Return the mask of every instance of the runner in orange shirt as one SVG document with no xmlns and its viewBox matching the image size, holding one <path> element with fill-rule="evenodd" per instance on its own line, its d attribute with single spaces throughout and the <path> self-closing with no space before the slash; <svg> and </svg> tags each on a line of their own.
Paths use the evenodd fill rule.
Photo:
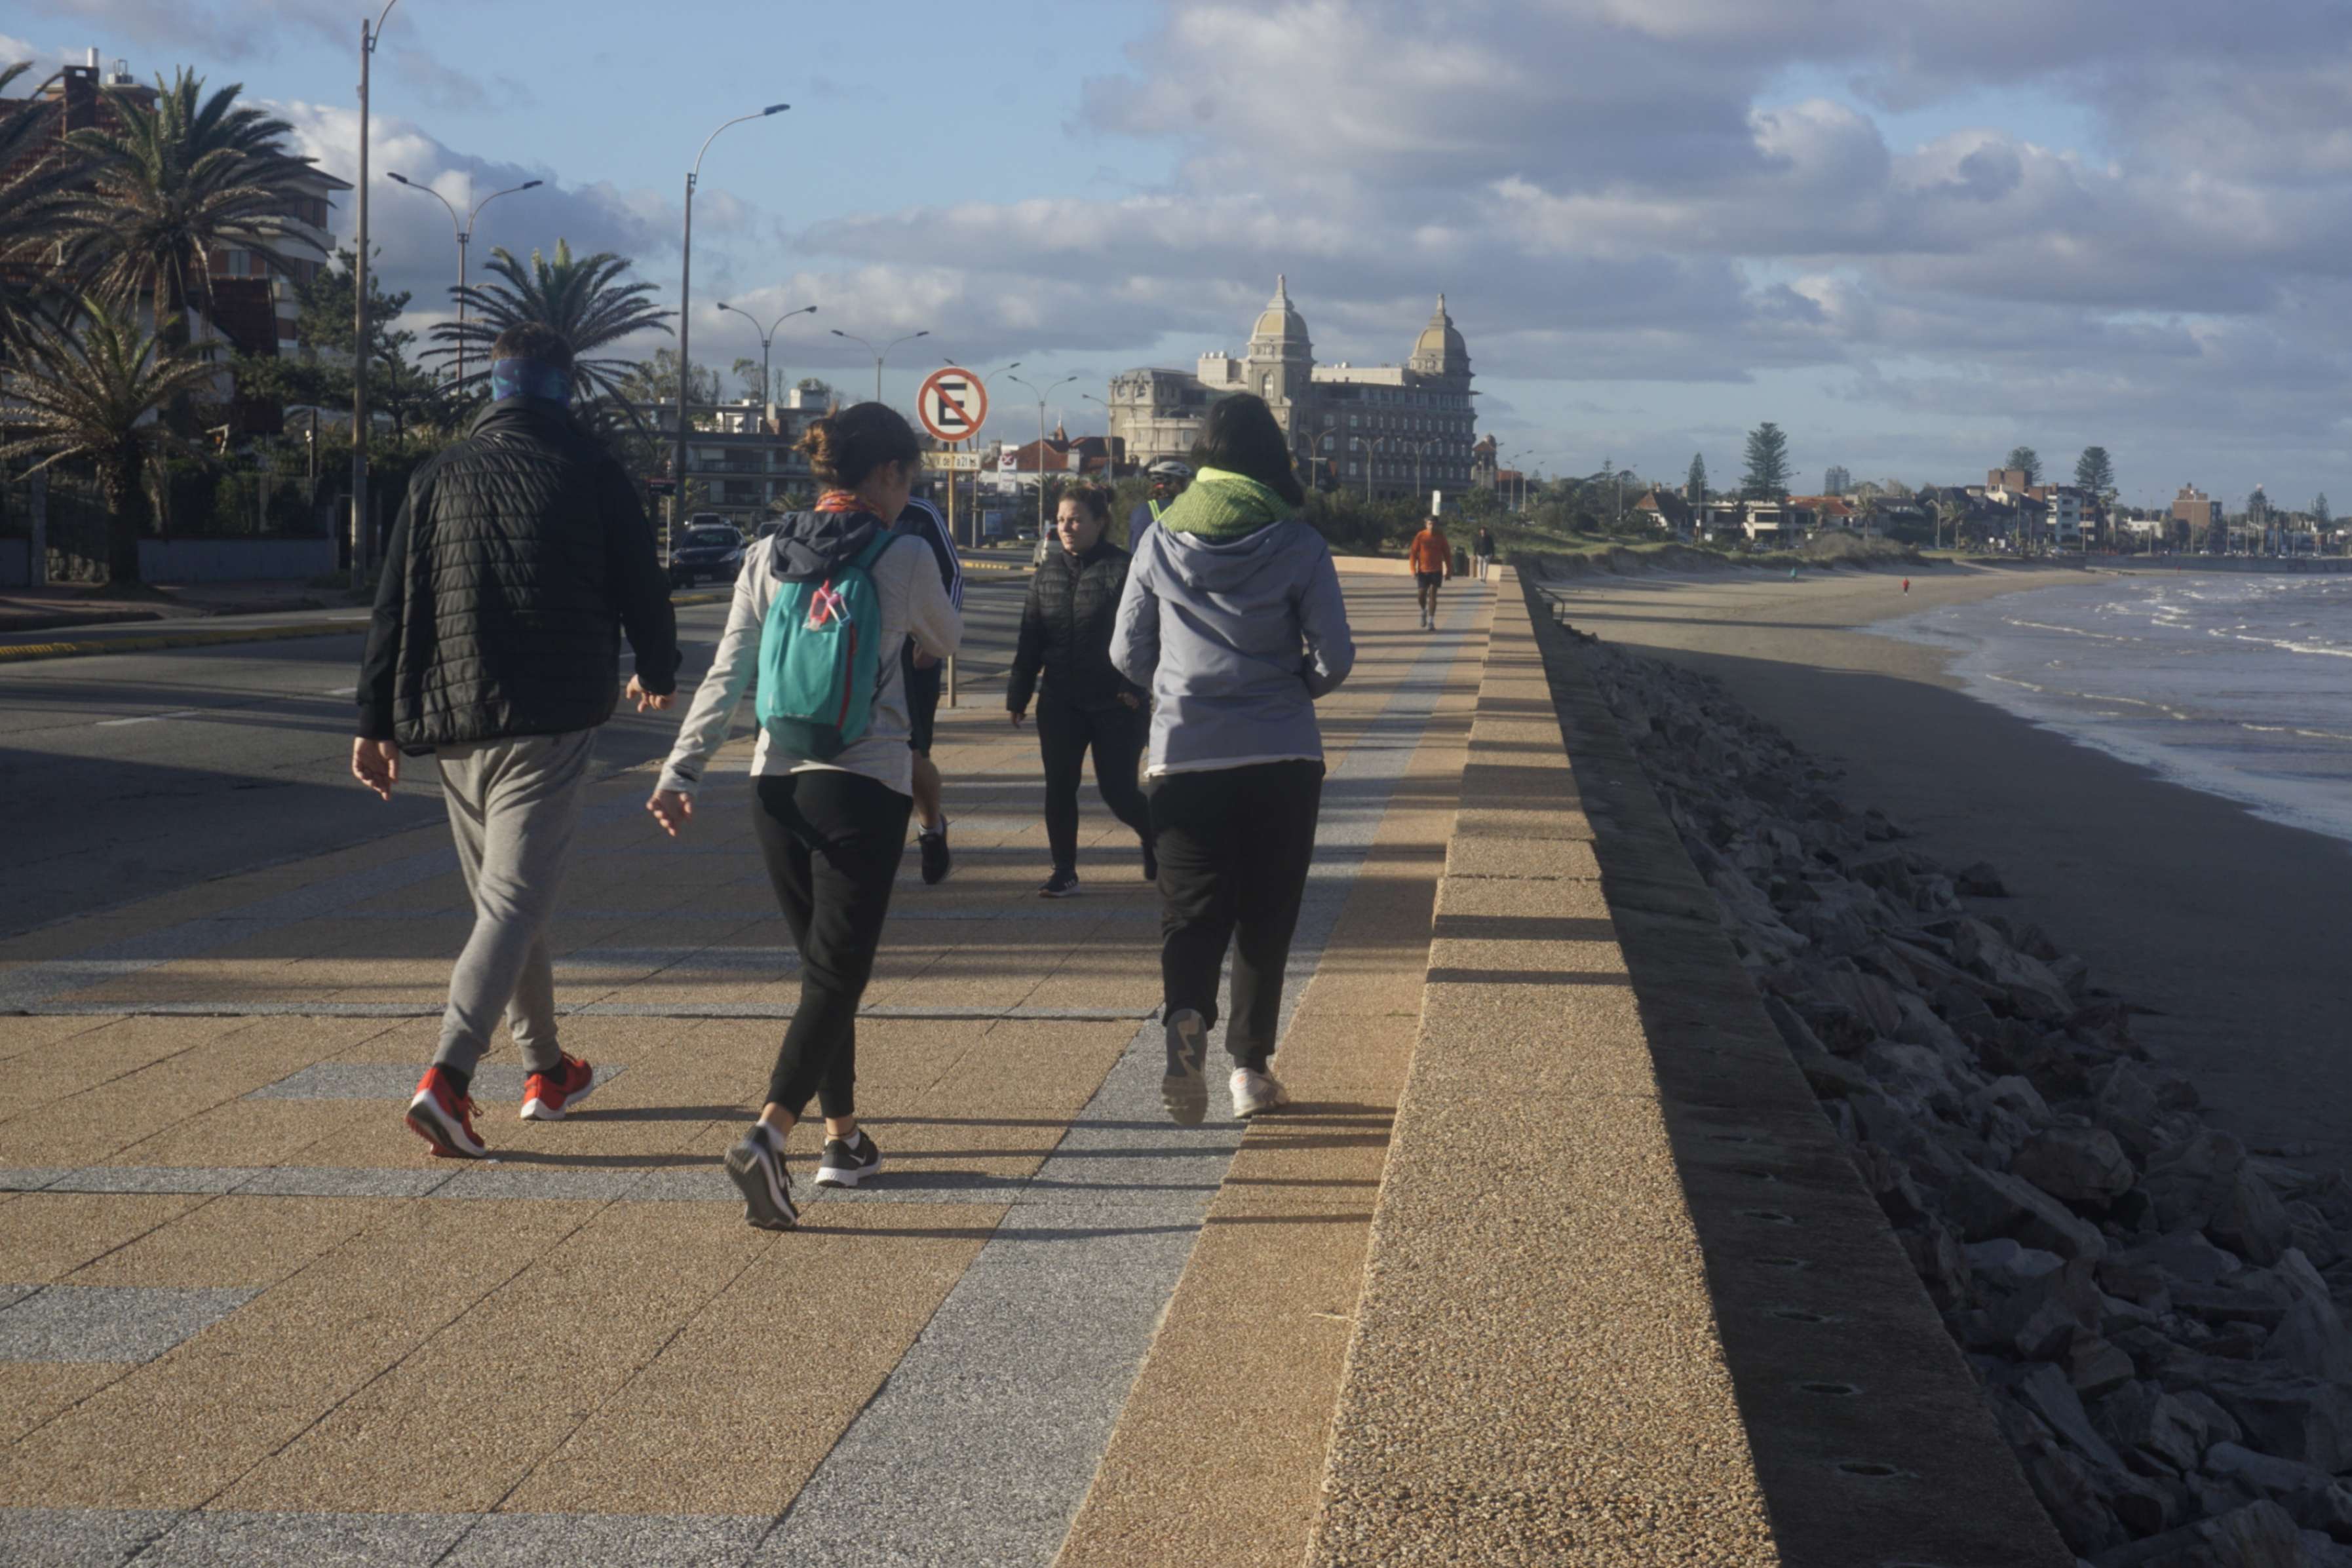
<svg viewBox="0 0 2352 1568">
<path fill-rule="evenodd" d="M 1440 585 L 1452 574 L 1452 548 L 1433 516 L 1425 517 L 1423 528 L 1412 540 L 1408 553 L 1409 566 L 1415 579 L 1423 629 L 1434 629 Z"/>
</svg>

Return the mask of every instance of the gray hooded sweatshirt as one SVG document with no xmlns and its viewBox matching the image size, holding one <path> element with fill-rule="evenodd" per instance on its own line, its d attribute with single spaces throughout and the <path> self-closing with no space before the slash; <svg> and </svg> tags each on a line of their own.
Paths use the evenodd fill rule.
<svg viewBox="0 0 2352 1568">
<path fill-rule="evenodd" d="M 1313 702 L 1340 685 L 1353 666 L 1354 648 L 1335 567 L 1323 538 L 1304 523 L 1284 519 L 1229 543 L 1153 527 L 1138 544 L 1118 615 L 1110 655 L 1128 678 L 1151 690 L 1154 704 L 1148 770 L 1152 776 L 1323 757 Z"/>
</svg>

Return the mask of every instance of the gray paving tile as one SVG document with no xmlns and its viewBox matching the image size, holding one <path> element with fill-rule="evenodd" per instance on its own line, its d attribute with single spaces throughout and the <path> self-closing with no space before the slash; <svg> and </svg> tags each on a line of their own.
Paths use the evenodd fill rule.
<svg viewBox="0 0 2352 1568">
<path fill-rule="evenodd" d="M 58 1192 L 130 1194 L 186 1194 L 216 1195 L 232 1191 L 264 1173 L 252 1167 L 159 1167 L 97 1166 L 65 1172 L 44 1190 Z"/>
<path fill-rule="evenodd" d="M 432 1191 L 435 1198 L 472 1199 L 608 1200 L 632 1197 L 649 1173 L 643 1168 L 558 1166 L 484 1162 L 458 1165 L 455 1175 Z"/>
<path fill-rule="evenodd" d="M 142 1568 L 425 1568 L 440 1560 L 475 1516 L 457 1514 L 264 1513 L 199 1511 L 188 1515 L 137 1560 Z"/>
<path fill-rule="evenodd" d="M 627 1565 L 631 1568 L 705 1568 L 709 1565 L 739 1563 L 771 1526 L 772 1520 L 674 1516 L 500 1514 L 483 1516 L 444 1561 L 445 1568 L 579 1568 L 587 1564 Z"/>
<path fill-rule="evenodd" d="M 240 1196 L 411 1198 L 430 1196 L 465 1168 L 452 1162 L 438 1162 L 431 1166 L 410 1168 L 333 1167 L 287 1166 L 262 1170 L 234 1190 Z"/>
<path fill-rule="evenodd" d="M 356 1099 L 408 1102 L 429 1064 L 328 1061 L 315 1064 L 247 1093 L 247 1099 Z M 519 1064 L 486 1063 L 476 1071 L 471 1092 L 478 1102 L 510 1101 L 520 1103 L 528 1071 Z M 600 1087 L 626 1071 L 623 1065 L 599 1064 L 593 1070 L 593 1084 Z"/>
<path fill-rule="evenodd" d="M 15 1167 L 0 1169 L 0 1191 L 37 1191 L 71 1174 L 68 1167 Z"/>
<path fill-rule="evenodd" d="M 73 1510 L 0 1508 L 0 1561 L 15 1568 L 110 1568 L 124 1562 L 142 1545 L 168 1529 L 182 1515 L 171 1511 Z"/>
<path fill-rule="evenodd" d="M 0 1310 L 0 1362 L 146 1362 L 160 1355 L 214 1323 L 259 1292 L 252 1289 L 200 1289 L 51 1285 L 28 1292 Z"/>
</svg>

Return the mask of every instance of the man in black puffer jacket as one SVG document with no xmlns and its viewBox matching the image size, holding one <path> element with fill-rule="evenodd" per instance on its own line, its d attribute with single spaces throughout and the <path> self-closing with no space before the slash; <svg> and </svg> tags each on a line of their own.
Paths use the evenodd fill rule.
<svg viewBox="0 0 2352 1568">
<path fill-rule="evenodd" d="M 1148 808 L 1138 782 L 1138 765 L 1147 737 L 1144 693 L 1113 666 L 1108 649 L 1130 558 L 1104 537 L 1109 518 L 1109 494 L 1093 486 L 1065 493 L 1055 527 L 1058 540 L 1033 576 L 1006 695 L 1012 723 L 1022 725 L 1034 694 L 1037 698 L 1037 728 L 1045 778 L 1045 818 L 1054 870 L 1040 894 L 1063 898 L 1079 891 L 1076 872 L 1077 791 L 1087 751 L 1092 747 L 1097 785 L 1107 806 L 1140 837 L 1146 880 L 1157 878 Z"/>
<path fill-rule="evenodd" d="M 625 471 L 569 414 L 572 351 L 554 331 L 530 325 L 505 331 L 492 347 L 493 401 L 467 434 L 415 473 L 388 543 L 359 685 L 360 729 L 352 766 L 360 781 L 389 800 L 403 753 L 434 755 L 477 922 L 453 974 L 439 1051 L 412 1099 L 407 1122 L 441 1155 L 480 1158 L 488 1152 L 472 1125 L 471 1080 L 502 1011 L 526 1062 L 524 1119 L 558 1120 L 593 1086 L 591 1065 L 560 1050 L 546 932 L 578 819 L 596 729 L 615 709 L 620 635 L 625 630 L 637 664 L 627 695 L 643 709 L 669 707 L 679 660 L 673 612 L 651 530 Z"/>
</svg>

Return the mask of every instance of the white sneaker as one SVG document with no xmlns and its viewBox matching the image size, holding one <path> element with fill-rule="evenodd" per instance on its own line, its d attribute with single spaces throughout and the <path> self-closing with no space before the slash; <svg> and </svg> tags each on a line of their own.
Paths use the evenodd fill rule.
<svg viewBox="0 0 2352 1568">
<path fill-rule="evenodd" d="M 1247 1119 L 1291 1103 L 1283 1084 L 1269 1074 L 1244 1068 L 1234 1071 L 1230 1083 L 1234 1113 L 1237 1118 Z"/>
</svg>

